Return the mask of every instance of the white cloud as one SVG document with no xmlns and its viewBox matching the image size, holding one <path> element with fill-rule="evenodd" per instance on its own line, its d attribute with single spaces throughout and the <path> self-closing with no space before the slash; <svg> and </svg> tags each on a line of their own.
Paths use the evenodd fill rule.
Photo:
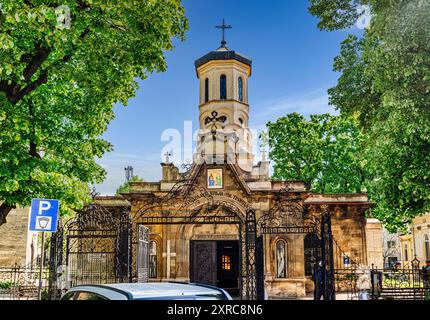
<svg viewBox="0 0 430 320">
<path fill-rule="evenodd" d="M 290 113 L 297 112 L 307 117 L 312 114 L 320 114 L 325 113 L 338 114 L 334 107 L 328 104 L 328 95 L 325 89 L 320 89 L 296 95 L 280 97 L 263 103 L 259 106 L 258 103 L 254 108 L 260 111 L 253 115 L 251 113 L 251 119 L 254 119 L 255 127 L 265 127 L 265 124 L 269 121 L 274 121 L 278 118 Z"/>
</svg>

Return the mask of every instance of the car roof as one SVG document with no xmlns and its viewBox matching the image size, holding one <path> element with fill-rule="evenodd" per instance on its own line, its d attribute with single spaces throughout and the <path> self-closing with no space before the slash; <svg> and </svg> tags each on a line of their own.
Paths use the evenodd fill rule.
<svg viewBox="0 0 430 320">
<path fill-rule="evenodd" d="M 72 288 L 75 291 L 89 291 L 99 293 L 99 290 L 103 290 L 110 289 L 116 292 L 120 292 L 125 295 L 130 299 L 151 299 L 163 297 L 164 298 L 184 296 L 196 296 L 220 294 L 225 293 L 219 288 L 203 285 L 179 283 L 163 282 L 151 283 L 121 283 L 97 285 L 83 285 Z"/>
</svg>

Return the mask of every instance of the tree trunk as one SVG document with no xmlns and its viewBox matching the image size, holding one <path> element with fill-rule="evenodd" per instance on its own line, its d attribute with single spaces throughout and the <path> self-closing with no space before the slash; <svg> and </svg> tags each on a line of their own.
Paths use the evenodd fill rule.
<svg viewBox="0 0 430 320">
<path fill-rule="evenodd" d="M 11 206 L 5 203 L 4 203 L 0 205 L 0 226 L 6 223 L 6 218 L 10 211 L 15 208 L 15 206 Z"/>
</svg>

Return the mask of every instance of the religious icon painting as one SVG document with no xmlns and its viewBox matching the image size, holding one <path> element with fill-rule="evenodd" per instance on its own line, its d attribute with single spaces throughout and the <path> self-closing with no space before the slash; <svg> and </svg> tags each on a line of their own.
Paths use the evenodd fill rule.
<svg viewBox="0 0 430 320">
<path fill-rule="evenodd" d="M 223 187 L 223 170 L 221 169 L 207 169 L 207 188 L 210 189 L 222 189 Z"/>
</svg>

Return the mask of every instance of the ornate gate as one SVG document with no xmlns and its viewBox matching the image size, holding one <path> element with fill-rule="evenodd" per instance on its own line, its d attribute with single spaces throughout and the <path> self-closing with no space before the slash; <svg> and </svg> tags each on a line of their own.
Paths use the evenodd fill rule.
<svg viewBox="0 0 430 320">
<path fill-rule="evenodd" d="M 120 210 L 108 209 L 98 204 L 92 203 L 76 214 L 76 216 L 62 224 L 60 220 L 58 231 L 51 236 L 50 276 L 49 287 L 51 300 L 58 298 L 62 291 L 79 284 L 98 284 L 124 282 L 129 282 L 131 278 L 131 223 L 128 208 L 121 208 Z"/>
<path fill-rule="evenodd" d="M 335 291 L 334 268 L 333 245 L 333 237 L 331 227 L 331 216 L 325 209 L 321 218 L 321 225 L 320 234 L 322 254 L 321 260 L 323 265 L 322 271 L 323 271 L 323 294 L 325 300 L 335 300 Z"/>
<path fill-rule="evenodd" d="M 264 288 L 264 241 L 263 243 L 264 237 L 261 235 L 257 237 L 256 244 L 256 277 L 256 284 L 257 300 L 263 300 L 265 299 Z"/>
<path fill-rule="evenodd" d="M 257 225 L 256 221 L 255 212 L 253 209 L 249 209 L 246 214 L 245 244 L 246 265 L 245 268 L 245 282 L 246 294 L 245 296 L 246 300 L 256 300 L 258 295 L 257 290 L 257 272 L 256 263 L 258 256 L 256 248 L 257 236 Z"/>
<path fill-rule="evenodd" d="M 138 250 L 137 263 L 137 280 L 139 283 L 148 281 L 149 259 L 149 228 L 139 224 L 138 229 L 138 247 L 137 252 Z"/>
<path fill-rule="evenodd" d="M 325 300 L 335 300 L 335 294 L 334 270 L 333 247 L 333 239 L 331 227 L 331 216 L 327 207 L 322 206 L 323 212 L 318 216 L 310 214 L 305 208 L 300 193 L 292 192 L 288 188 L 278 191 L 275 199 L 274 206 L 270 209 L 268 213 L 261 216 L 257 223 L 256 234 L 260 242 L 257 246 L 258 250 L 253 251 L 257 265 L 261 263 L 261 260 L 264 255 L 263 248 L 263 235 L 311 234 L 319 236 L 317 248 L 311 253 L 318 253 L 314 260 L 323 262 L 323 295 Z M 262 272 L 259 267 L 256 275 L 256 293 L 255 297 L 258 299 L 264 299 L 264 269 Z"/>
</svg>

